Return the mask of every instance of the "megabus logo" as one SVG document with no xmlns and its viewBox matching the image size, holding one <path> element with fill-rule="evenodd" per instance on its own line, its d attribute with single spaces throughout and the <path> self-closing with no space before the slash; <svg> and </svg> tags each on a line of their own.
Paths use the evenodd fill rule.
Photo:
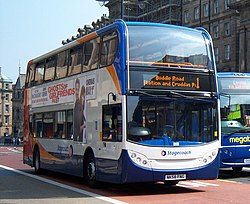
<svg viewBox="0 0 250 204">
<path fill-rule="evenodd" d="M 229 139 L 229 142 L 232 143 L 240 143 L 238 144 L 250 143 L 250 136 L 246 136 L 244 137 L 234 137 Z"/>
</svg>

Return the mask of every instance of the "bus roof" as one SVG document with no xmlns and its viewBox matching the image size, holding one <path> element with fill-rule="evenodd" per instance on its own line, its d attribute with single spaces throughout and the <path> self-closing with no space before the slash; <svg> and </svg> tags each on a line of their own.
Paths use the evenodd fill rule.
<svg viewBox="0 0 250 204">
<path fill-rule="evenodd" d="M 217 72 L 219 78 L 220 77 L 250 77 L 250 73 L 236 72 Z"/>
<path fill-rule="evenodd" d="M 117 20 L 112 23 L 108 25 L 97 30 L 95 30 L 81 37 L 58 48 L 48 52 L 29 61 L 28 64 L 29 65 L 37 62 L 49 57 L 49 56 L 54 55 L 65 50 L 69 49 L 82 43 L 90 39 L 94 38 L 107 31 L 115 27 L 119 27 L 121 28 L 123 24 L 129 25 L 133 25 L 144 26 L 142 25 L 150 26 L 154 26 L 167 27 L 187 30 L 197 32 L 204 33 L 210 39 L 211 39 L 209 33 L 203 28 L 192 28 L 183 26 L 168 24 L 157 23 L 149 22 L 136 22 L 128 21 L 130 22 L 125 22 L 122 20 Z"/>
<path fill-rule="evenodd" d="M 139 22 L 129 21 L 124 23 L 126 23 L 126 25 L 138 25 L 143 26 L 141 25 L 150 26 L 157 26 L 166 27 L 175 28 L 184 29 L 195 31 L 195 30 L 200 32 L 200 29 L 198 28 L 194 28 L 183 26 L 171 24 L 156 23 L 154 22 Z"/>
</svg>

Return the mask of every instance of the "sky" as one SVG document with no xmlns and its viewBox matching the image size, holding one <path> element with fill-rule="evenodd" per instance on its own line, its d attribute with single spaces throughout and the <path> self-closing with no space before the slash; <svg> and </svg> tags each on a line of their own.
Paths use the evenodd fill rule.
<svg viewBox="0 0 250 204">
<path fill-rule="evenodd" d="M 105 6 L 100 6 L 98 2 L 94 0 L 0 0 L 0 65 L 2 73 L 11 79 L 15 84 L 19 74 L 19 65 L 21 68 L 21 73 L 25 74 L 28 61 L 39 56 L 59 47 L 62 46 L 61 41 L 76 35 L 79 27 L 83 28 L 85 24 L 90 25 L 104 14 L 108 15 L 108 10 Z"/>
</svg>

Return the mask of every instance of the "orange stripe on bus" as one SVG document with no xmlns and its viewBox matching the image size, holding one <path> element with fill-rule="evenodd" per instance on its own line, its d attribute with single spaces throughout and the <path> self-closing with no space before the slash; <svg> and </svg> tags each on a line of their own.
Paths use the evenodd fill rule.
<svg viewBox="0 0 250 204">
<path fill-rule="evenodd" d="M 41 159 L 43 159 L 47 160 L 60 162 L 61 160 L 58 158 L 54 156 L 48 152 L 46 152 L 48 151 L 44 149 L 42 145 L 38 142 L 37 145 L 38 143 L 40 153 Z"/>
<path fill-rule="evenodd" d="M 111 77 L 112 78 L 116 88 L 119 94 L 121 94 L 121 89 L 118 78 L 114 65 L 111 65 L 107 67 L 107 69 Z"/>
<path fill-rule="evenodd" d="M 94 33 L 91 33 L 85 36 L 80 38 L 81 39 L 77 39 L 77 42 L 80 44 L 90 40 L 98 36 L 96 32 L 92 32 Z"/>
</svg>

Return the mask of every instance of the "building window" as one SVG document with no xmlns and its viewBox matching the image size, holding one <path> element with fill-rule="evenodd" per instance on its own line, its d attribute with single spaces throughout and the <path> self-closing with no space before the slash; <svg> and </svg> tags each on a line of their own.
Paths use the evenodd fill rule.
<svg viewBox="0 0 250 204">
<path fill-rule="evenodd" d="M 230 58 L 231 46 L 228 44 L 224 46 L 224 50 L 225 56 L 224 55 L 225 59 L 226 60 L 230 60 Z"/>
<path fill-rule="evenodd" d="M 213 28 L 214 38 L 219 38 L 219 26 L 217 25 L 216 24 Z"/>
<path fill-rule="evenodd" d="M 184 11 L 184 23 L 189 23 L 189 12 L 188 11 Z"/>
<path fill-rule="evenodd" d="M 230 23 L 228 22 L 224 24 L 224 32 L 225 36 L 229 36 L 231 34 Z"/>
<path fill-rule="evenodd" d="M 224 0 L 225 4 L 225 10 L 228 10 L 229 8 L 229 6 L 231 2 L 231 0 Z"/>
<path fill-rule="evenodd" d="M 9 116 L 6 116 L 5 119 L 5 124 L 8 125 L 9 125 Z"/>
<path fill-rule="evenodd" d="M 5 112 L 8 113 L 9 113 L 9 105 L 7 103 L 5 106 Z"/>
<path fill-rule="evenodd" d="M 203 15 L 204 17 L 208 17 L 209 13 L 209 4 L 207 3 L 203 5 Z"/>
<path fill-rule="evenodd" d="M 200 16 L 200 11 L 199 7 L 195 7 L 194 10 L 194 20 L 199 20 Z"/>
<path fill-rule="evenodd" d="M 8 90 L 9 88 L 9 84 L 5 84 L 5 89 Z"/>
<path fill-rule="evenodd" d="M 219 12 L 219 0 L 214 0 L 213 4 L 214 10 L 214 14 L 218 14 Z"/>
<path fill-rule="evenodd" d="M 20 118 L 20 111 L 18 107 L 16 110 L 16 119 L 19 120 Z"/>
<path fill-rule="evenodd" d="M 215 47 L 214 50 L 215 60 L 217 64 L 219 61 L 219 51 L 218 47 Z"/>
<path fill-rule="evenodd" d="M 5 102 L 7 102 L 8 104 L 9 100 L 9 94 L 5 94 Z"/>
</svg>

